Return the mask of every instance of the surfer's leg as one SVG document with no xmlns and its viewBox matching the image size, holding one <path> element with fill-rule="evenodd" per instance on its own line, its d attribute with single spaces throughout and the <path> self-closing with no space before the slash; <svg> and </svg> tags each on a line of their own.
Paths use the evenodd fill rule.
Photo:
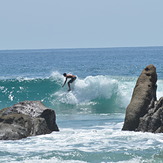
<svg viewBox="0 0 163 163">
<path fill-rule="evenodd" d="M 69 90 L 67 91 L 70 91 L 71 90 L 70 85 L 70 83 L 73 83 L 76 79 L 76 77 L 73 77 L 68 83 Z"/>
<path fill-rule="evenodd" d="M 68 82 L 69 91 L 68 89 L 69 92 L 71 90 L 70 86 L 70 82 Z"/>
</svg>

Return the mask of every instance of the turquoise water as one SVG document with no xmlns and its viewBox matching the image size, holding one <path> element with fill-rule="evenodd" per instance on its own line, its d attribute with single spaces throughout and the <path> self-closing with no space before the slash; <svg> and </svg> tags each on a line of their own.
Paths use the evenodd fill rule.
<svg viewBox="0 0 163 163">
<path fill-rule="evenodd" d="M 144 47 L 142 48 L 112 48 L 90 49 L 60 49 L 38 50 L 28 50 L 0 51 L 1 64 L 0 65 L 0 109 L 10 106 L 18 102 L 26 100 L 41 100 L 46 106 L 55 110 L 57 115 L 57 123 L 60 129 L 58 133 L 54 132 L 48 135 L 44 135 L 13 141 L 0 141 L 0 162 L 15 162 L 13 163 L 22 162 L 46 162 L 90 162 L 94 163 L 105 162 L 116 162 L 120 163 L 125 162 L 153 162 L 162 162 L 163 156 L 163 134 L 156 134 L 125 131 L 121 131 L 123 124 L 125 113 L 125 109 L 130 101 L 137 78 L 145 67 L 150 64 L 154 64 L 157 68 L 158 80 L 157 99 L 163 96 L 163 71 L 162 67 L 163 53 L 163 47 Z M 72 92 L 67 92 L 67 85 L 63 88 L 61 87 L 65 78 L 61 75 L 65 72 L 77 75 L 77 79 L 72 85 Z"/>
</svg>

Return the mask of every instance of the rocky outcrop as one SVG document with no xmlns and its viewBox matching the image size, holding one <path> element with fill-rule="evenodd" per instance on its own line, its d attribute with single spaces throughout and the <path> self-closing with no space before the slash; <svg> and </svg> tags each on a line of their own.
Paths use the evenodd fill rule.
<svg viewBox="0 0 163 163">
<path fill-rule="evenodd" d="M 124 123 L 122 130 L 136 131 L 139 125 L 140 119 L 142 117 L 146 114 L 147 114 L 150 109 L 153 108 L 156 100 L 156 94 L 157 84 L 156 86 L 157 78 L 156 69 L 153 65 L 149 65 L 144 69 L 138 79 L 135 87 L 133 93 L 131 101 L 126 110 L 125 122 Z"/>
<path fill-rule="evenodd" d="M 163 97 L 158 101 L 157 101 L 154 107 L 154 108 L 149 109 L 148 113 L 146 114 L 142 117 L 140 117 L 139 125 L 137 129 L 135 130 L 138 131 L 148 132 L 159 133 L 163 133 Z"/>
<path fill-rule="evenodd" d="M 0 140 L 14 140 L 28 137 L 29 136 L 48 134 L 52 132 L 53 131 L 59 131 L 58 127 L 56 123 L 56 116 L 54 110 L 50 109 L 46 107 L 39 101 L 24 101 L 7 108 L 0 110 Z"/>
</svg>

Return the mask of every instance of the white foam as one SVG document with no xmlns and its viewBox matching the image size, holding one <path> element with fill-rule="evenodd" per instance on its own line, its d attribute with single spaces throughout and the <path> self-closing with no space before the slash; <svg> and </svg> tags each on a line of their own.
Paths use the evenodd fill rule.
<svg viewBox="0 0 163 163">
<path fill-rule="evenodd" d="M 162 134 L 145 133 L 139 132 L 121 131 L 123 123 L 121 122 L 116 123 L 117 115 L 111 115 L 116 119 L 113 121 L 111 121 L 112 117 L 108 115 L 102 115 L 104 116 L 97 115 L 86 117 L 82 116 L 82 120 L 80 116 L 75 118 L 80 120 L 76 121 L 82 127 L 74 128 L 71 126 L 75 125 L 74 118 L 66 115 L 63 119 L 67 119 L 64 121 L 68 123 L 72 121 L 70 127 L 66 128 L 60 127 L 60 132 L 54 132 L 50 134 L 32 137 L 20 140 L 12 141 L 0 141 L 0 151 L 6 152 L 6 156 L 1 156 L 0 161 L 13 162 L 17 163 L 22 159 L 25 163 L 34 162 L 63 162 L 67 161 L 71 163 L 85 162 L 83 160 L 85 155 L 89 156 L 95 156 L 98 152 L 99 159 L 103 160 L 104 156 L 106 157 L 110 154 L 111 157 L 118 157 L 122 159 L 119 163 L 132 161 L 131 162 L 137 161 L 140 162 L 148 157 L 148 159 L 152 159 L 150 154 L 147 153 L 152 151 L 152 154 L 156 154 L 157 152 L 162 150 L 163 136 Z M 86 125 L 89 125 L 84 121 L 88 119 L 91 124 L 90 128 Z M 98 119 L 100 123 L 99 125 L 94 125 L 96 119 Z M 128 157 L 125 159 L 126 156 L 128 152 Z M 108 119 L 108 121 L 105 120 Z"/>
<path fill-rule="evenodd" d="M 68 85 L 67 87 L 67 83 L 64 88 L 63 88 L 57 92 L 55 92 L 52 96 L 59 101 L 63 103 L 70 104 L 86 104 L 86 103 L 90 104 L 93 100 L 102 99 L 109 99 L 114 98 L 115 102 L 116 100 L 117 105 L 121 105 L 122 107 L 126 107 L 130 100 L 135 82 L 135 80 L 130 81 L 126 81 L 123 79 L 117 79 L 112 77 L 100 75 L 98 76 L 89 76 L 83 79 L 78 78 L 75 82 L 71 84 L 72 91 L 67 93 Z M 63 85 L 64 79 L 57 71 L 54 76 L 58 79 L 55 80 L 59 80 Z"/>
<path fill-rule="evenodd" d="M 117 90 L 118 84 L 117 86 L 117 81 L 106 76 L 89 76 L 84 79 L 78 79 L 75 84 L 74 94 L 78 97 L 79 101 L 89 101 L 93 99 L 100 98 L 104 98 L 108 99 L 111 98 L 112 94 Z"/>
<path fill-rule="evenodd" d="M 157 83 L 157 97 L 158 101 L 162 96 L 163 98 L 163 80 L 158 80 Z"/>
<path fill-rule="evenodd" d="M 84 161 L 74 160 L 65 160 L 59 159 L 55 157 L 51 158 L 47 160 L 48 159 L 40 159 L 39 157 L 35 157 L 35 158 L 29 160 L 25 160 L 21 163 L 88 163 Z M 18 161 L 12 161 L 12 163 L 18 163 Z"/>
<path fill-rule="evenodd" d="M 8 98 L 11 102 L 12 101 L 14 100 L 14 96 L 12 90 L 8 96 Z"/>
<path fill-rule="evenodd" d="M 56 97 L 56 96 L 58 97 L 54 100 L 57 101 L 58 101 L 62 103 L 69 104 L 78 104 L 78 100 L 74 94 L 71 92 L 67 92 L 59 91 L 55 93 L 51 96 L 54 97 L 52 96 Z"/>
<path fill-rule="evenodd" d="M 56 71 L 52 72 L 50 76 L 51 76 L 53 80 L 57 82 L 58 84 L 63 85 L 64 78 L 63 75 L 58 72 L 59 71 Z"/>
<path fill-rule="evenodd" d="M 57 153 L 60 151 L 63 151 L 59 154 L 65 156 L 66 154 L 71 155 L 71 151 L 75 151 L 77 147 L 77 149 L 81 152 L 89 153 L 100 152 L 115 152 L 115 153 L 122 150 L 123 149 L 129 152 L 142 150 L 140 151 L 145 151 L 154 147 L 157 142 L 158 136 L 157 136 L 150 134 L 142 133 L 128 132 L 116 131 L 108 129 L 103 129 L 102 125 L 100 129 L 88 129 L 90 130 L 84 129 L 77 129 L 75 130 L 68 128 L 67 129 L 61 128 L 61 132 L 59 134 L 53 133 L 49 135 L 40 136 L 31 138 L 30 140 L 25 140 L 21 142 L 17 142 L 9 145 L 7 149 L 5 146 L 3 150 L 6 150 L 11 153 L 15 152 L 20 154 L 23 155 L 28 155 L 33 153 L 37 154 L 44 153 Z M 33 156 L 30 160 L 30 161 L 37 160 L 34 156 L 34 159 Z M 53 161 L 54 159 L 55 158 L 51 158 L 49 161 Z M 15 144 L 17 148 L 15 151 L 14 144 Z M 59 161 L 63 162 L 65 161 L 61 160 Z M 39 158 L 38 159 L 39 160 L 43 160 Z M 147 142 L 151 141 L 151 143 Z M 23 148 L 21 147 L 23 144 Z M 160 148 L 162 147 L 158 147 L 156 148 Z"/>
<path fill-rule="evenodd" d="M 52 94 L 53 99 L 52 102 L 54 104 L 57 102 L 55 101 L 67 104 L 71 104 L 84 105 L 84 106 L 92 104 L 93 105 L 97 104 L 99 102 L 98 100 L 102 99 L 107 100 L 105 99 L 111 100 L 107 102 L 114 103 L 113 105 L 122 108 L 126 108 L 130 101 L 132 96 L 133 90 L 135 86 L 137 78 L 131 77 L 115 77 L 109 76 L 100 75 L 96 76 L 87 76 L 87 77 L 83 79 L 79 78 L 75 79 L 77 80 L 71 84 L 72 91 L 67 93 L 68 87 L 66 83 L 65 87 L 60 89 L 59 91 Z M 53 79 L 59 83 L 61 85 L 63 85 L 65 79 L 64 78 L 59 72 L 53 72 L 52 75 Z M 157 98 L 159 99 L 163 94 L 163 80 L 158 80 L 157 85 L 158 85 L 157 92 Z"/>
</svg>

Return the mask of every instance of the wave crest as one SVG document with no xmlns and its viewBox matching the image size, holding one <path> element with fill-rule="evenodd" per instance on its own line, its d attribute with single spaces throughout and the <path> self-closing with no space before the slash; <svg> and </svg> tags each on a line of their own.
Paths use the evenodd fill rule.
<svg viewBox="0 0 163 163">
<path fill-rule="evenodd" d="M 0 79 L 0 97 L 1 95 L 0 104 L 0 108 L 4 108 L 12 105 L 21 101 L 28 100 L 39 100 L 43 102 L 47 106 L 56 110 L 60 113 L 61 112 L 68 113 L 73 111 L 79 112 L 83 111 L 88 112 L 100 113 L 113 112 L 123 112 L 127 106 L 130 101 L 134 87 L 136 82 L 136 78 L 122 77 L 113 77 L 100 75 L 96 76 L 88 76 L 83 79 L 79 78 L 71 85 L 72 89 L 72 92 L 67 92 L 68 86 L 66 84 L 64 88 L 62 88 L 62 85 L 65 79 L 64 79 L 63 75 L 58 72 L 53 72 L 50 77 L 44 78 L 27 78 L 5 79 Z M 158 89 L 157 93 L 158 97 L 162 95 L 163 87 L 159 86 L 163 81 L 159 79 L 158 84 Z"/>
<path fill-rule="evenodd" d="M 94 110 L 96 111 L 94 112 L 113 112 L 117 110 L 120 111 L 124 111 L 124 109 L 127 105 L 128 104 L 131 97 L 132 91 L 131 87 L 133 88 L 134 85 L 136 80 L 134 79 L 128 79 L 112 77 L 100 75 L 98 76 L 87 76 L 86 78 L 82 79 L 78 78 L 71 86 L 72 86 L 72 90 L 71 92 L 67 92 L 67 88 L 61 89 L 53 94 L 52 95 L 52 101 L 53 105 L 65 104 L 70 105 L 74 105 L 78 106 L 79 109 L 84 107 L 84 110 L 90 110 L 90 108 Z"/>
</svg>

